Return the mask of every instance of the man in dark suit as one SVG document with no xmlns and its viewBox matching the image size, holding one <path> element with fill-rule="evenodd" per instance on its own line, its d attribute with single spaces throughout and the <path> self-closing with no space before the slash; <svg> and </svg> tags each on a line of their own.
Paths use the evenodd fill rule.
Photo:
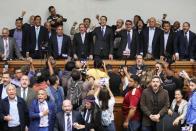
<svg viewBox="0 0 196 131">
<path fill-rule="evenodd" d="M 160 55 L 162 56 L 166 56 L 168 55 L 172 57 L 174 53 L 174 45 L 175 33 L 171 30 L 171 26 L 169 21 L 164 21 L 163 26 L 164 31 L 161 33 L 161 39 L 160 37 L 161 41 L 161 48 L 165 50 L 161 53 L 164 53 Z"/>
<path fill-rule="evenodd" d="M 48 41 L 52 35 L 55 35 L 56 31 L 52 30 L 51 27 L 51 23 L 50 22 L 46 22 L 45 21 L 44 26 L 47 30 L 48 34 Z"/>
<path fill-rule="evenodd" d="M 7 94 L 6 89 L 9 84 L 11 84 L 11 80 L 10 75 L 8 72 L 4 72 L 2 76 L 2 84 L 0 84 L 0 99 L 3 99 L 7 97 Z"/>
<path fill-rule="evenodd" d="M 100 58 L 103 59 L 113 59 L 113 33 L 112 29 L 108 26 L 106 26 L 107 21 L 107 17 L 105 16 L 101 16 L 100 19 L 100 25 L 101 25 L 100 27 L 96 27 L 92 33 L 94 45 L 94 49 L 93 51 L 94 55 L 94 59 Z"/>
<path fill-rule="evenodd" d="M 17 96 L 22 97 L 25 101 L 28 107 L 30 106 L 33 99 L 35 99 L 36 95 L 33 89 L 29 87 L 30 82 L 28 76 L 24 75 L 22 76 L 20 81 L 21 85 L 20 87 L 16 89 L 17 95 Z"/>
<path fill-rule="evenodd" d="M 84 126 L 84 121 L 81 114 L 77 111 L 73 111 L 72 109 L 72 105 L 70 100 L 64 100 L 63 103 L 63 107 L 62 105 L 63 111 L 64 112 L 61 112 L 57 113 L 56 118 L 55 124 L 54 131 L 78 131 L 80 127 L 80 124 L 83 124 Z"/>
<path fill-rule="evenodd" d="M 41 17 L 37 15 L 37 16 L 34 17 L 35 25 L 36 26 L 32 26 L 30 32 L 30 40 L 29 51 L 32 58 L 37 59 L 43 58 L 43 51 L 45 51 L 48 41 L 48 34 L 47 29 L 43 26 L 41 24 Z"/>
<path fill-rule="evenodd" d="M 142 52 L 146 60 L 147 59 L 160 59 L 160 55 L 163 54 L 163 50 L 160 45 L 160 38 L 162 30 L 161 29 L 156 27 L 156 19 L 153 17 L 149 19 L 149 27 L 148 27 L 143 30 L 143 34 L 144 42 L 141 46 L 140 50 L 142 50 L 139 52 Z"/>
<path fill-rule="evenodd" d="M 7 28 L 3 28 L 2 31 L 2 36 L 0 38 L 0 58 L 4 60 L 7 60 L 14 59 L 14 55 L 16 55 L 17 58 L 22 59 L 23 59 L 22 55 L 21 54 L 14 38 L 10 37 L 9 36 L 9 29 Z"/>
<path fill-rule="evenodd" d="M 191 31 L 190 30 L 190 23 L 186 22 L 184 22 L 183 25 L 183 30 L 182 30 L 178 32 L 177 31 L 176 37 L 174 43 L 174 48 L 176 60 L 183 59 L 189 60 L 193 58 L 192 54 L 190 52 L 191 48 L 194 48 L 191 46 L 195 45 L 193 43 L 194 39 L 196 39 L 196 34 Z"/>
<path fill-rule="evenodd" d="M 75 34 L 73 40 L 73 49 L 74 59 L 87 59 L 89 56 L 89 60 L 90 58 L 92 61 L 93 57 L 93 47 L 92 47 L 93 45 L 91 39 L 90 34 L 86 32 L 86 28 L 84 24 L 85 23 L 81 23 L 79 26 L 79 28 L 80 32 Z"/>
<path fill-rule="evenodd" d="M 126 20 L 125 25 L 126 30 L 125 28 L 125 30 L 121 30 L 119 33 L 119 34 L 121 37 L 121 44 L 119 46 L 118 51 L 118 55 L 119 59 L 125 58 L 122 56 L 129 56 L 129 59 L 135 59 L 136 54 L 139 54 L 139 46 L 138 35 L 137 31 L 132 29 L 132 21 L 130 20 Z"/>
<path fill-rule="evenodd" d="M 190 50 L 190 56 L 191 56 L 193 57 L 189 60 L 192 62 L 194 62 L 196 59 L 196 39 L 194 39 L 192 47 Z"/>
<path fill-rule="evenodd" d="M 62 59 L 62 58 L 64 59 L 70 57 L 71 53 L 71 39 L 67 34 L 66 36 L 63 32 L 63 26 L 61 25 L 59 25 L 56 30 L 56 34 L 51 36 L 49 42 L 49 55 L 53 56 L 56 59 Z"/>
<path fill-rule="evenodd" d="M 53 131 L 54 127 L 55 117 L 55 108 L 54 103 L 50 102 L 52 101 L 47 101 L 47 92 L 43 89 L 42 89 L 38 91 L 37 99 L 33 100 L 31 105 L 29 109 L 30 121 L 29 131 Z"/>
<path fill-rule="evenodd" d="M 29 41 L 29 34 L 28 30 L 23 27 L 22 19 L 21 18 L 17 18 L 19 19 L 16 19 L 15 26 L 16 24 L 16 28 L 10 30 L 10 32 L 9 36 L 15 38 L 16 42 L 17 47 L 18 45 L 19 50 L 23 56 L 24 57 L 26 57 L 26 53 L 28 49 L 26 49 L 30 47 L 28 47 Z"/>
<path fill-rule="evenodd" d="M 24 131 L 27 125 L 28 127 L 29 123 L 29 118 L 28 109 L 25 102 L 22 98 L 16 96 L 16 87 L 14 85 L 8 84 L 6 92 L 7 90 L 8 97 L 7 97 L 1 101 L 0 110 L 0 119 L 3 120 L 4 128 L 3 126 L 4 130 L 2 131 Z"/>
</svg>

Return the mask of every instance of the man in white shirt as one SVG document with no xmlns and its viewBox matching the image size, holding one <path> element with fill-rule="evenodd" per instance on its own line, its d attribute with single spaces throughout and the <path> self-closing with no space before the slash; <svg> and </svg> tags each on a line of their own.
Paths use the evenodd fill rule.
<svg viewBox="0 0 196 131">
<path fill-rule="evenodd" d="M 9 84 L 7 87 L 6 92 L 7 90 L 8 97 L 2 100 L 0 107 L 0 115 L 2 119 L 3 117 L 4 125 L 4 130 L 7 131 L 24 131 L 26 126 L 28 125 L 28 110 L 26 104 L 22 98 L 16 96 L 16 87 L 13 85 Z"/>
<path fill-rule="evenodd" d="M 61 112 L 57 113 L 55 123 L 54 131 L 78 131 L 78 129 L 79 129 L 81 125 L 79 124 L 84 124 L 84 121 L 81 114 L 77 111 L 73 111 L 72 108 L 72 104 L 70 100 L 64 100 L 63 103 L 63 107 L 62 105 L 63 112 Z"/>
</svg>

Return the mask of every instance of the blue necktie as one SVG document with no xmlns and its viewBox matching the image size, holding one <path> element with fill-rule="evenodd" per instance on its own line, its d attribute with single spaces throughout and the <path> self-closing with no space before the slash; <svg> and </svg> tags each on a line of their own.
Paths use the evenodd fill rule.
<svg viewBox="0 0 196 131">
<path fill-rule="evenodd" d="M 127 33 L 127 38 L 128 48 L 131 49 L 131 41 L 130 32 Z"/>
</svg>

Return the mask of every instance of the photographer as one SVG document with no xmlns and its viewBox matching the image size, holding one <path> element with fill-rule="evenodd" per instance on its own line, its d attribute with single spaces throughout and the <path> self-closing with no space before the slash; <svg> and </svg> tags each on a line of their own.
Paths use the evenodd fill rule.
<svg viewBox="0 0 196 131">
<path fill-rule="evenodd" d="M 50 6 L 48 9 L 51 15 L 47 18 L 47 21 L 51 23 L 52 29 L 53 30 L 55 31 L 57 29 L 55 28 L 59 26 L 59 25 L 63 26 L 63 22 L 66 22 L 68 20 L 66 18 L 62 18 L 64 17 L 56 13 L 56 10 L 54 6 Z"/>
</svg>

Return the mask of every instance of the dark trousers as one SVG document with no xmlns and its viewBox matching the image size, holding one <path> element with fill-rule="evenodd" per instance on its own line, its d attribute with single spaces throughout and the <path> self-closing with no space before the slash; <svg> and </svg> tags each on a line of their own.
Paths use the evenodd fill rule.
<svg viewBox="0 0 196 131">
<path fill-rule="evenodd" d="M 16 126 L 18 127 L 8 127 L 8 131 L 22 131 L 20 126 Z M 23 131 L 24 131 L 24 130 L 23 129 Z"/>
</svg>

